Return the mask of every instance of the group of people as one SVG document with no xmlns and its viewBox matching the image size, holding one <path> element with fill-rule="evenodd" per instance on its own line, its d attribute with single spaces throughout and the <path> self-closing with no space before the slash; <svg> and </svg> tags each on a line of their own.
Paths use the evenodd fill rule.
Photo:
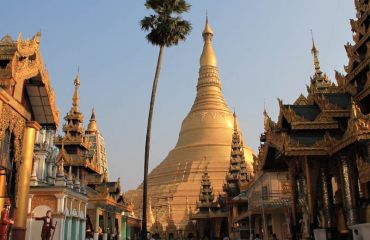
<svg viewBox="0 0 370 240">
<path fill-rule="evenodd" d="M 11 217 L 11 203 L 9 199 L 5 199 L 4 206 L 1 212 L 0 227 L 0 240 L 7 240 L 10 233 L 10 229 L 11 227 L 14 223 L 14 221 Z M 56 221 L 54 224 L 52 217 L 52 213 L 49 209 L 44 217 L 34 217 L 32 214 L 32 218 L 38 221 L 43 221 L 43 224 L 41 234 L 41 239 L 44 240 L 52 240 L 53 234 L 52 234 L 55 228 L 56 224 Z"/>
</svg>

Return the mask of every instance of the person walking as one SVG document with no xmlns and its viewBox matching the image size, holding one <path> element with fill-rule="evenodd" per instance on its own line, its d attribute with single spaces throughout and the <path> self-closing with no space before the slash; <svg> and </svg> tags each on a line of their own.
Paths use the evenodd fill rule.
<svg viewBox="0 0 370 240">
<path fill-rule="evenodd" d="M 52 233 L 53 232 L 51 231 L 55 229 L 55 225 L 53 225 L 52 213 L 51 210 L 48 210 L 46 213 L 46 215 L 42 217 L 35 217 L 33 218 L 37 221 L 43 221 L 43 224 L 41 232 L 41 239 L 44 240 L 51 240 Z"/>
</svg>

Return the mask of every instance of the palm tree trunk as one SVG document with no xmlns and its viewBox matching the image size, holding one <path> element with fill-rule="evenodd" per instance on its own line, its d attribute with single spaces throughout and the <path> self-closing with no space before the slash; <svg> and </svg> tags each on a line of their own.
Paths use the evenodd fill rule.
<svg viewBox="0 0 370 240">
<path fill-rule="evenodd" d="M 143 191 L 143 201 L 142 214 L 142 240 L 146 240 L 147 236 L 147 190 L 148 174 L 148 170 L 150 151 L 151 128 L 152 123 L 152 119 L 153 113 L 156 94 L 157 86 L 159 78 L 162 61 L 164 46 L 161 46 L 159 52 L 154 80 L 153 83 L 151 96 L 149 113 L 148 117 L 146 137 L 145 148 L 144 172 Z"/>
</svg>

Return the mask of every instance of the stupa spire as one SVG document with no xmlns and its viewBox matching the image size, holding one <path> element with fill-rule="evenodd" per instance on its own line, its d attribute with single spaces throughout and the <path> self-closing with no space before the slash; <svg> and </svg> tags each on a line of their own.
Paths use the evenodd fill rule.
<svg viewBox="0 0 370 240">
<path fill-rule="evenodd" d="M 200 57 L 200 65 L 198 82 L 197 87 L 197 96 L 193 106 L 192 111 L 209 109 L 210 108 L 230 112 L 230 111 L 222 95 L 221 87 L 221 83 L 219 77 L 216 55 L 213 49 L 212 44 L 212 39 L 214 34 L 212 30 L 208 21 L 208 17 L 206 17 L 205 27 L 202 33 L 204 44 L 201 56 Z"/>
<path fill-rule="evenodd" d="M 314 58 L 315 74 L 320 76 L 322 73 L 321 68 L 320 70 L 320 65 L 318 55 L 319 52 L 317 48 L 316 47 L 312 31 L 311 29 L 312 45 L 311 53 L 312 53 Z"/>
<path fill-rule="evenodd" d="M 96 109 L 92 108 L 92 112 L 91 117 L 89 121 L 88 128 L 87 126 L 86 134 L 90 134 L 98 131 L 97 122 L 96 124 L 95 110 Z"/>
<path fill-rule="evenodd" d="M 200 66 L 212 66 L 216 67 L 217 65 L 217 61 L 215 53 L 212 46 L 212 38 L 214 34 L 209 24 L 208 20 L 208 16 L 206 16 L 206 20 L 205 27 L 202 34 L 204 42 L 203 51 L 200 60 Z"/>
<path fill-rule="evenodd" d="M 73 96 L 72 101 L 72 111 L 77 112 L 78 112 L 79 102 L 80 101 L 78 89 L 79 89 L 80 82 L 79 69 L 78 72 L 74 81 L 74 83 L 75 87 Z"/>
<path fill-rule="evenodd" d="M 238 128 L 237 123 L 237 119 L 235 111 L 233 112 L 234 126 L 234 132 L 237 132 Z"/>
<path fill-rule="evenodd" d="M 315 69 L 315 73 L 313 77 L 311 77 L 311 84 L 310 88 L 311 90 L 310 92 L 320 92 L 325 92 L 331 85 L 331 83 L 326 74 L 321 71 L 318 55 L 319 52 L 316 46 L 313 35 L 312 31 L 311 29 L 312 43 L 312 47 L 311 52 L 313 56 L 314 63 Z"/>
</svg>

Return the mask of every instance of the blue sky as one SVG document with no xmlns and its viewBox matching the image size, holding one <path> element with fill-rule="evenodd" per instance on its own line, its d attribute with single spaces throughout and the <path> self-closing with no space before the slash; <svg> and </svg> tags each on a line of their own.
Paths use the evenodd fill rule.
<svg viewBox="0 0 370 240">
<path fill-rule="evenodd" d="M 307 1 L 285 0 L 265 0 L 261 1 L 243 0 L 224 1 L 220 0 L 192 0 L 190 12 L 183 17 L 193 23 L 193 29 L 186 42 L 166 50 L 159 85 L 154 117 L 150 168 L 155 167 L 176 144 L 181 122 L 191 108 L 196 92 L 196 84 L 202 43 L 201 32 L 204 25 L 206 9 L 214 32 L 214 47 L 217 55 L 224 96 L 230 107 L 236 109 L 246 142 L 257 152 L 259 142 L 259 136 L 263 129 L 262 115 L 264 104 L 272 117 L 276 120 L 278 112 L 277 97 L 291 103 L 302 93 L 306 93 L 305 87 L 314 71 L 312 58 L 310 29 L 313 29 L 322 69 L 334 81 L 334 69 L 343 71 L 343 65 L 347 64 L 347 57 L 343 46 L 347 41 L 352 42 L 349 19 L 355 17 L 354 1 L 345 0 L 313 0 Z M 112 180 L 120 177 L 124 190 L 136 187 L 142 180 L 142 173 L 147 112 L 158 49 L 148 44 L 139 26 L 140 18 L 151 13 L 143 7 L 143 0 L 112 0 L 66 1 L 18 0 L 3 2 L 0 18 L 2 25 L 0 35 L 10 34 L 15 39 L 20 31 L 24 37 L 31 37 L 38 31 L 42 30 L 41 51 L 57 96 L 56 101 L 61 113 L 61 121 L 70 108 L 73 91 L 73 81 L 79 65 L 81 78 L 80 97 L 80 108 L 85 115 L 85 127 L 91 113 L 91 108 L 95 106 L 98 125 L 105 138 L 109 163 L 109 175 Z"/>
</svg>

